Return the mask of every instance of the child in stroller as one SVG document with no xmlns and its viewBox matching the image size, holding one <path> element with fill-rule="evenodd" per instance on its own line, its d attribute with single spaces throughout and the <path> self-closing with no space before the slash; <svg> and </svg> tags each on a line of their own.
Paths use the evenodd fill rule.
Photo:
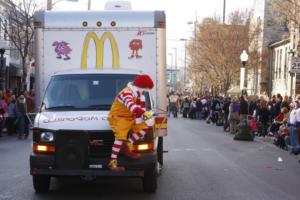
<svg viewBox="0 0 300 200">
<path fill-rule="evenodd" d="M 250 128 L 251 133 L 254 135 L 257 133 L 257 121 L 254 117 L 250 115 L 249 117 L 248 115 L 248 124 Z"/>
<path fill-rule="evenodd" d="M 287 123 L 283 123 L 285 124 L 281 125 L 279 129 L 275 135 L 274 142 L 275 145 L 283 149 L 286 149 L 287 151 L 287 147 L 285 143 L 285 137 L 288 136 L 288 128 Z"/>
</svg>

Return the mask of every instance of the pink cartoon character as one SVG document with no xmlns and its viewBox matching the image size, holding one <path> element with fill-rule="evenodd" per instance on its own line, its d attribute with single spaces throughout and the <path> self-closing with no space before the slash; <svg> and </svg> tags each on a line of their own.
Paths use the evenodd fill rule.
<svg viewBox="0 0 300 200">
<path fill-rule="evenodd" d="M 69 60 L 70 58 L 68 54 L 70 54 L 72 50 L 68 45 L 70 44 L 64 41 L 60 41 L 62 42 L 54 41 L 56 42 L 53 42 L 52 46 L 55 46 L 55 52 L 57 53 L 57 57 L 55 58 L 60 59 L 62 59 L 62 56 L 64 56 L 63 60 Z"/>
<path fill-rule="evenodd" d="M 136 59 L 143 57 L 139 55 L 138 56 L 138 52 L 141 48 L 142 50 L 143 45 L 142 44 L 142 40 L 138 39 L 134 39 L 130 41 L 129 46 L 129 47 L 132 51 L 132 53 L 130 57 L 128 58 L 130 59 L 135 58 L 133 57 L 138 58 Z"/>
</svg>

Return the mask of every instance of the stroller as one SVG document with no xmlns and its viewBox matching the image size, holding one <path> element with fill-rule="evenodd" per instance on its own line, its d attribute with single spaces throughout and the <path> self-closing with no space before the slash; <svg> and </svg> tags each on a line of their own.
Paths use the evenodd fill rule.
<svg viewBox="0 0 300 200">
<path fill-rule="evenodd" d="M 223 126 L 224 124 L 224 114 L 222 110 L 216 111 L 217 113 L 216 126 Z"/>
<path fill-rule="evenodd" d="M 208 114 L 206 121 L 206 123 L 210 124 L 212 121 L 212 123 L 216 123 L 217 119 L 217 113 L 214 111 L 210 111 Z"/>
<path fill-rule="evenodd" d="M 244 120 L 240 122 L 238 126 L 238 133 L 236 134 L 235 135 L 233 139 L 236 140 L 253 141 L 254 141 L 254 137 L 255 137 L 254 133 L 251 132 L 251 128 L 248 123 L 247 120 Z"/>
</svg>

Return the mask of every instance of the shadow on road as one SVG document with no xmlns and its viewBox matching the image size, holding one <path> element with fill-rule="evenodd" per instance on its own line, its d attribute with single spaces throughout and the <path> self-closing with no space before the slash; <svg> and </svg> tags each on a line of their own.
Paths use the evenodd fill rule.
<svg viewBox="0 0 300 200">
<path fill-rule="evenodd" d="M 52 178 L 51 183 L 51 189 L 48 193 L 42 194 L 33 193 L 33 199 L 45 200 L 52 199 L 76 200 L 77 199 L 155 199 L 155 194 L 144 193 L 142 189 L 142 183 L 141 179 L 115 178 L 105 178 L 93 181 L 88 182 L 79 180 L 65 180 L 60 179 Z"/>
</svg>

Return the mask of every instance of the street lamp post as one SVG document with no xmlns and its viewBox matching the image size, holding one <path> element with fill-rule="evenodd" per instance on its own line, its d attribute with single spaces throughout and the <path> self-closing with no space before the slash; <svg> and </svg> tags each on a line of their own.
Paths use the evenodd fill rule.
<svg viewBox="0 0 300 200">
<path fill-rule="evenodd" d="M 175 59 L 174 57 L 175 61 L 174 65 L 175 67 L 175 82 L 177 82 L 177 48 L 175 47 L 173 48 L 171 48 L 175 50 Z"/>
<path fill-rule="evenodd" d="M 188 21 L 187 24 L 190 25 L 194 25 L 193 30 L 193 36 L 195 41 L 196 39 L 196 30 L 198 22 L 197 19 L 197 14 L 196 16 L 196 20 L 194 21 Z"/>
<path fill-rule="evenodd" d="M 184 91 L 185 90 L 186 80 L 186 68 L 187 62 L 185 61 L 187 61 L 186 57 L 188 57 L 186 55 L 187 51 L 186 53 L 187 45 L 187 39 L 182 38 L 179 40 L 184 41 L 185 45 L 184 61 L 184 85 L 183 83 L 184 87 Z"/>
<path fill-rule="evenodd" d="M 170 86 L 172 89 L 173 91 L 173 85 L 174 87 L 173 82 L 173 54 L 171 53 L 167 54 L 171 56 L 171 63 L 170 78 Z"/>
<path fill-rule="evenodd" d="M 243 92 L 245 79 L 245 66 L 248 60 L 248 55 L 246 51 L 247 50 L 243 50 L 242 54 L 240 55 L 240 59 L 242 64 L 240 70 L 240 91 Z"/>
</svg>

